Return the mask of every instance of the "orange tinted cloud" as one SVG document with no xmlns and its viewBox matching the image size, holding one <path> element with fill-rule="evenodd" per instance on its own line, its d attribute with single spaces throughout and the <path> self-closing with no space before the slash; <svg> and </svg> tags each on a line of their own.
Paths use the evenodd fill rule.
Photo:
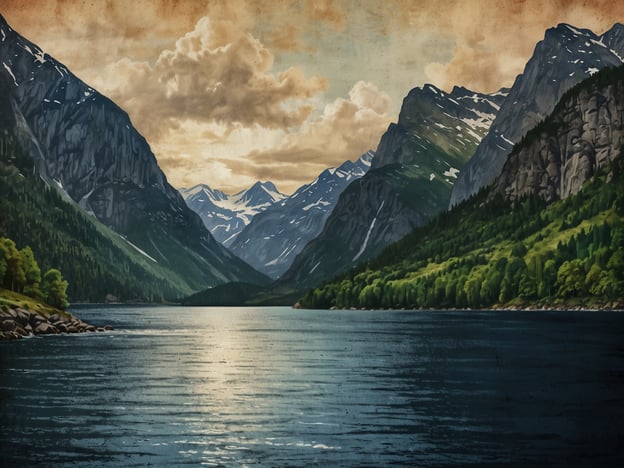
<svg viewBox="0 0 624 468">
<path fill-rule="evenodd" d="M 326 165 L 335 165 L 375 147 L 389 120 L 395 120 L 401 100 L 411 88 L 428 81 L 448 90 L 456 83 L 478 91 L 492 91 L 512 83 L 548 27 L 565 22 L 601 33 L 624 19 L 624 2 L 611 0 L 445 0 L 321 0 L 104 0 L 0 0 L 0 11 L 14 28 L 63 62 L 80 77 L 114 99 L 127 110 L 136 126 L 146 135 L 168 176 L 177 186 L 206 181 L 230 189 L 245 187 L 253 177 L 271 178 L 286 188 L 306 182 Z M 210 180 L 211 174 L 219 174 L 219 180 Z"/>
<path fill-rule="evenodd" d="M 212 121 L 249 126 L 257 125 L 267 128 L 286 128 L 300 125 L 308 116 L 313 108 L 304 101 L 327 89 L 327 81 L 318 77 L 307 78 L 297 68 L 290 68 L 277 74 L 273 73 L 273 54 L 259 41 L 250 34 L 203 17 L 192 30 L 176 41 L 174 49 L 163 50 L 155 63 L 125 59 L 112 64 L 94 83 L 134 115 L 137 125 L 152 142 L 167 136 L 166 129 L 175 129 L 180 120 Z"/>
<path fill-rule="evenodd" d="M 410 9 L 411 27 L 431 27 L 454 38 L 455 42 L 450 61 L 425 64 L 425 70 L 429 79 L 442 88 L 449 89 L 457 83 L 479 91 L 494 91 L 504 85 L 509 86 L 531 55 L 536 43 L 543 38 L 545 30 L 562 22 L 568 23 L 601 33 L 610 28 L 615 22 L 624 21 L 624 2 L 611 0 L 594 0 L 590 2 L 582 0 L 524 0 L 504 1 L 482 0 L 449 1 L 436 14 L 428 4 Z"/>
</svg>

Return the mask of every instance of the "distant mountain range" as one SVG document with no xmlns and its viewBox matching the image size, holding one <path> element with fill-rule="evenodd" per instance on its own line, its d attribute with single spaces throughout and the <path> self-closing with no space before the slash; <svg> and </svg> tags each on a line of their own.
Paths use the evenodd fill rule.
<svg viewBox="0 0 624 468">
<path fill-rule="evenodd" d="M 48 184 L 93 217 L 120 235 L 128 245 L 151 262 L 168 271 L 180 293 L 235 280 L 263 282 L 266 278 L 232 254 L 214 240 L 197 215 L 187 207 L 179 193 L 168 183 L 146 141 L 133 126 L 127 114 L 112 102 L 74 76 L 66 67 L 17 33 L 0 16 L 0 73 L 7 85 L 4 90 L 13 106 L 17 142 L 35 162 L 35 169 Z M 44 253 L 36 252 L 37 258 L 44 258 Z M 19 244 L 20 237 L 12 236 Z"/>
<path fill-rule="evenodd" d="M 280 192 L 272 182 L 257 182 L 250 188 L 231 195 L 212 188 L 204 184 L 200 184 L 187 189 L 185 188 L 179 190 L 188 207 L 198 214 L 215 239 L 228 248 L 233 243 L 237 236 L 251 221 L 254 217 L 274 204 L 288 197 Z"/>
<path fill-rule="evenodd" d="M 374 157 L 374 151 L 369 151 L 354 162 L 348 160 L 336 168 L 326 169 L 312 182 L 301 187 L 290 196 L 271 206 L 254 217 L 250 224 L 240 233 L 230 248 L 232 252 L 247 262 L 259 271 L 273 278 L 277 278 L 287 270 L 304 247 L 320 233 L 327 219 L 335 208 L 341 194 L 346 188 L 366 174 Z"/>
</svg>

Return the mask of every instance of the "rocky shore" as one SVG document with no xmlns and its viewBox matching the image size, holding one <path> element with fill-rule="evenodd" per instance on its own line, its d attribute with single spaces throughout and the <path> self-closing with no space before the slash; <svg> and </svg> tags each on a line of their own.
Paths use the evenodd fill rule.
<svg viewBox="0 0 624 468">
<path fill-rule="evenodd" d="M 9 340 L 38 335 L 43 335 L 65 333 L 73 333 L 102 332 L 112 330 L 111 326 L 98 327 L 89 324 L 81 320 L 67 312 L 54 313 L 49 315 L 27 310 L 23 308 L 17 307 L 16 308 L 0 309 L 0 340 Z"/>
</svg>

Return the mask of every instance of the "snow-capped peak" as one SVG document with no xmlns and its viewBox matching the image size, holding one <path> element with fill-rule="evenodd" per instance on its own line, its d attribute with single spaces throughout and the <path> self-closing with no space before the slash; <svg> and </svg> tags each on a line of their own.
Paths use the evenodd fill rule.
<svg viewBox="0 0 624 468">
<path fill-rule="evenodd" d="M 255 215 L 287 196 L 282 194 L 272 182 L 257 182 L 248 189 L 239 192 L 233 195 L 229 195 L 219 190 L 213 189 L 203 183 L 187 189 L 180 189 L 180 193 L 189 207 L 198 214 L 206 226 L 217 240 L 225 245 L 229 245 Z"/>
</svg>

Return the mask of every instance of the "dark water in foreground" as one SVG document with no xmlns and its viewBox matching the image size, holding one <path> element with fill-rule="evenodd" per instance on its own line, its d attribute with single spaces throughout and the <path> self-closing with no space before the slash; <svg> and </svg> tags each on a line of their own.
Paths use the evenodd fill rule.
<svg viewBox="0 0 624 468">
<path fill-rule="evenodd" d="M 118 330 L 104 334 L 50 336 L 0 344 L 0 465 L 48 464 L 130 466 L 191 464 L 195 465 L 332 466 L 556 464 L 566 465 L 623 466 L 624 456 L 617 452 L 624 443 L 624 313 L 474 312 L 361 312 L 297 311 L 286 308 L 120 308 L 75 309 L 79 317 L 96 324 L 112 324 Z"/>
</svg>

